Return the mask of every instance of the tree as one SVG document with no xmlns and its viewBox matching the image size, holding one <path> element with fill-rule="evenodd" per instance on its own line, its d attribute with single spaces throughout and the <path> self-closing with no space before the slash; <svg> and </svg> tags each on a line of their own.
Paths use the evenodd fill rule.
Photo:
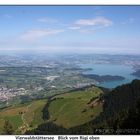
<svg viewBox="0 0 140 140">
<path fill-rule="evenodd" d="M 5 120 L 3 132 L 4 132 L 4 134 L 8 135 L 12 135 L 14 131 L 12 126 L 10 122 L 7 120 Z"/>
</svg>

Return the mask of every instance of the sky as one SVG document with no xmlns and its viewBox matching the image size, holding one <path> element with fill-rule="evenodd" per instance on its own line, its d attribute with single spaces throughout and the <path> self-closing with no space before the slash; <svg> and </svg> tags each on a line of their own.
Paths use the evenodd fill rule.
<svg viewBox="0 0 140 140">
<path fill-rule="evenodd" d="M 0 6 L 0 52 L 5 51 L 37 51 L 37 52 L 41 51 L 51 53 L 95 53 L 118 54 L 140 54 L 140 6 Z"/>
</svg>

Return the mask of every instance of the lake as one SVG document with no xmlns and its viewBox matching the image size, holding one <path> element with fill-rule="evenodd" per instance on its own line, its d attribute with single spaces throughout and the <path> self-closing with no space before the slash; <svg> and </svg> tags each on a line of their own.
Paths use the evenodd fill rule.
<svg viewBox="0 0 140 140">
<path fill-rule="evenodd" d="M 91 68 L 93 69 L 85 72 L 83 73 L 86 74 L 90 74 L 105 75 L 110 75 L 115 76 L 115 75 L 119 76 L 123 76 L 125 78 L 124 80 L 116 81 L 107 82 L 99 83 L 98 86 L 102 86 L 108 88 L 113 88 L 120 85 L 131 82 L 132 80 L 137 78 L 137 79 L 139 78 L 132 75 L 130 74 L 134 72 L 134 70 L 132 66 L 123 65 L 113 64 L 80 64 L 79 66 L 82 68 Z"/>
</svg>

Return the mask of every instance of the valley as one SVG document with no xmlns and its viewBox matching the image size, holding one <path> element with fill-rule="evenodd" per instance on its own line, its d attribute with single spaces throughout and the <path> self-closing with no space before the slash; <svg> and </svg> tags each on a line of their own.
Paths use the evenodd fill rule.
<svg viewBox="0 0 140 140">
<path fill-rule="evenodd" d="M 98 55 L 88 56 L 79 55 L 65 56 L 42 56 L 38 55 L 34 56 L 29 56 L 30 61 L 26 58 L 21 55 L 18 59 L 11 56 L 7 57 L 7 61 L 5 60 L 0 62 L 0 129 L 0 133 L 3 134 L 4 130 L 5 122 L 8 121 L 11 125 L 13 129 L 13 134 L 22 134 L 34 131 L 36 129 L 41 125 L 50 123 L 50 125 L 56 125 L 56 127 L 62 127 L 63 129 L 70 130 L 76 127 L 81 126 L 99 118 L 104 114 L 106 114 L 104 106 L 106 102 L 102 98 L 108 93 L 113 90 L 116 85 L 120 85 L 127 82 L 132 81 L 136 77 L 131 75 L 137 65 L 137 70 L 139 65 L 137 62 L 140 58 L 133 59 L 133 64 L 129 65 L 125 63 L 122 70 L 121 66 L 122 64 L 117 61 L 118 57 L 106 55 L 101 55 L 98 59 Z M 108 88 L 103 85 L 109 83 L 115 84 Z M 91 63 L 92 59 L 92 66 L 83 63 Z M 106 65 L 101 63 L 105 61 L 108 62 Z M 120 56 L 124 62 L 125 62 L 124 57 Z M 108 70 L 109 66 L 112 72 Z M 113 74 L 112 68 L 114 68 L 114 72 Z M 130 66 L 134 68 L 134 69 L 131 69 Z M 110 72 L 110 76 L 108 73 L 105 72 Z M 128 59 L 127 55 L 125 59 Z M 132 62 L 131 58 L 129 61 Z M 110 58 L 112 58 L 110 62 Z M 11 64 L 11 60 L 13 61 Z"/>
</svg>

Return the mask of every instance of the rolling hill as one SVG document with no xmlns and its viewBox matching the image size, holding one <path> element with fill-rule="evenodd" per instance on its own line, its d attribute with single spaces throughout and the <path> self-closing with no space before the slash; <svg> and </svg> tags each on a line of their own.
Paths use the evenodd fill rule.
<svg viewBox="0 0 140 140">
<path fill-rule="evenodd" d="M 81 91 L 77 91 L 60 95 L 56 96 L 53 98 L 52 98 L 48 108 L 49 114 L 50 116 L 49 121 L 50 121 L 60 126 L 62 126 L 65 128 L 70 128 L 79 125 L 83 124 L 91 120 L 100 114 L 101 111 L 102 113 L 102 104 L 98 99 L 100 95 L 102 92 L 102 90 L 96 87 L 91 87 Z M 93 98 L 93 102 L 92 100 Z"/>
<path fill-rule="evenodd" d="M 130 83 L 131 84 L 126 84 L 118 87 L 114 89 L 106 94 L 101 94 L 100 98 L 99 98 L 102 103 L 103 103 L 102 110 L 97 116 L 97 117 L 93 116 L 91 121 L 90 119 L 87 123 L 76 126 L 70 128 L 62 127 L 61 123 L 60 122 L 62 121 L 57 121 L 57 117 L 54 122 L 47 122 L 38 126 L 39 127 L 35 129 L 30 131 L 27 131 L 26 134 L 136 134 L 140 134 L 140 131 L 133 131 L 130 133 L 130 131 L 121 132 L 116 130 L 124 129 L 126 130 L 131 128 L 135 130 L 135 129 L 140 130 L 139 128 L 140 124 L 139 118 L 140 114 L 140 80 L 135 80 Z M 59 100 L 63 100 L 64 101 L 68 98 L 60 97 L 63 99 L 57 99 L 58 97 L 50 105 L 50 110 L 52 106 L 52 110 L 56 104 L 59 109 L 61 109 L 60 106 L 62 106 Z M 92 101 L 97 100 L 94 97 L 93 100 L 89 100 Z M 65 112 L 69 112 L 69 108 L 68 110 L 65 110 Z M 53 110 L 51 114 L 50 115 L 50 119 L 53 112 Z M 55 115 L 58 117 L 59 119 L 59 115 Z M 75 120 L 78 118 L 72 118 Z M 75 112 L 71 115 L 73 116 Z M 69 95 L 67 96 L 71 96 L 73 95 Z M 62 118 L 63 114 L 61 114 Z M 81 119 L 80 116 L 79 119 Z"/>
<path fill-rule="evenodd" d="M 33 101 L 28 103 L 16 105 L 16 106 L 9 107 L 1 110 L 0 113 L 0 133 L 3 134 L 3 129 L 4 123 L 7 119 L 10 122 L 13 127 L 15 135 L 16 134 L 22 134 L 26 131 L 37 127 L 40 124 L 44 122 L 44 120 L 42 118 L 42 110 L 45 104 L 46 104 L 46 100 L 36 100 L 38 101 Z"/>
<path fill-rule="evenodd" d="M 38 100 L 23 104 L 21 104 L 3 109 L 0 112 L 0 122 L 1 126 L 0 131 L 2 134 L 2 129 L 4 125 L 4 121 L 7 120 L 11 123 L 14 129 L 16 134 L 22 134 L 26 131 L 28 131 L 34 129 L 39 125 L 46 122 L 49 123 L 53 123 L 57 125 L 57 126 L 61 126 L 65 128 L 69 128 L 80 125 L 86 123 L 96 117 L 102 112 L 102 107 L 103 109 L 102 103 L 99 99 L 99 98 L 103 92 L 100 88 L 93 86 L 85 88 L 84 88 L 66 93 L 50 97 L 46 100 Z"/>
<path fill-rule="evenodd" d="M 15 134 L 24 134 L 22 133 L 29 134 L 118 134 L 117 129 L 120 128 L 131 128 L 126 123 L 131 122 L 130 126 L 139 128 L 140 125 L 138 120 L 140 112 L 140 108 L 139 104 L 140 98 L 140 80 L 135 80 L 128 84 L 123 85 L 117 87 L 111 91 L 100 87 L 93 86 L 62 94 L 53 96 L 43 100 L 37 100 L 23 104 L 21 104 L 3 109 L 0 112 L 0 131 L 2 134 L 2 130 L 5 120 L 9 120 L 15 130 Z M 99 129 L 101 130 L 105 128 L 110 129 L 115 131 L 110 131 L 106 132 L 102 131 L 96 131 Z"/>
</svg>

